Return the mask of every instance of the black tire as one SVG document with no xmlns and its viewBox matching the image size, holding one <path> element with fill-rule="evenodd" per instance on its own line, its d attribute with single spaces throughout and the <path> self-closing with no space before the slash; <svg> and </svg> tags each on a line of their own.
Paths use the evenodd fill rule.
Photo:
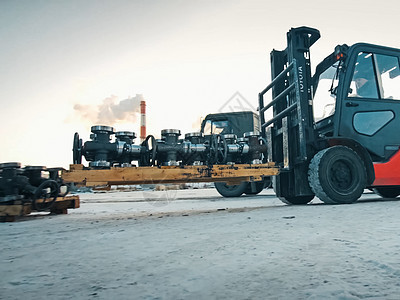
<svg viewBox="0 0 400 300">
<path fill-rule="evenodd" d="M 258 194 L 263 190 L 265 186 L 265 182 L 263 181 L 259 181 L 257 182 L 252 182 L 254 183 L 248 182 L 248 183 L 246 188 L 244 192 L 245 194 L 250 195 L 254 195 Z M 255 185 L 255 189 L 253 192 L 252 185 L 253 184 Z"/>
<path fill-rule="evenodd" d="M 374 192 L 383 198 L 395 198 L 400 195 L 400 187 L 380 187 L 372 189 Z"/>
<path fill-rule="evenodd" d="M 308 203 L 313 200 L 314 196 L 313 196 L 309 195 L 311 196 L 306 196 L 288 197 L 280 197 L 279 199 L 283 202 L 289 205 L 303 205 Z"/>
<path fill-rule="evenodd" d="M 248 185 L 248 182 L 242 182 L 241 184 L 237 185 L 228 185 L 224 182 L 215 182 L 214 184 L 218 192 L 224 197 L 238 197 L 242 195 L 245 191 Z"/>
<path fill-rule="evenodd" d="M 344 146 L 336 146 L 319 151 L 313 158 L 309 166 L 308 177 L 309 183 L 312 190 L 319 199 L 328 204 L 349 204 L 358 200 L 366 186 L 366 171 L 364 163 L 358 155 L 351 149 Z"/>
</svg>

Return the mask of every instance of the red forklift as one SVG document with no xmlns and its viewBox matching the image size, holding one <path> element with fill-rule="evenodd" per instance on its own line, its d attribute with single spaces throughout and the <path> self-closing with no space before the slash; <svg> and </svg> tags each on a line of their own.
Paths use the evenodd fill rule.
<svg viewBox="0 0 400 300">
<path fill-rule="evenodd" d="M 291 28 L 287 35 L 287 48 L 281 51 L 275 50 L 270 53 L 272 82 L 259 94 L 259 110 L 261 125 L 261 132 L 268 144 L 267 161 L 276 163 L 280 168 L 280 173 L 274 177 L 274 188 L 277 195 L 283 202 L 290 204 L 306 204 L 316 196 L 327 204 L 341 204 L 352 203 L 358 200 L 365 189 L 372 189 L 381 196 L 387 198 L 394 198 L 400 195 L 400 136 L 397 132 L 400 128 L 400 71 L 399 66 L 400 50 L 366 43 L 358 43 L 351 46 L 343 45 L 336 46 L 333 52 L 317 65 L 313 75 L 311 71 L 310 56 L 310 48 L 320 37 L 320 32 L 316 29 L 307 27 Z"/>
</svg>

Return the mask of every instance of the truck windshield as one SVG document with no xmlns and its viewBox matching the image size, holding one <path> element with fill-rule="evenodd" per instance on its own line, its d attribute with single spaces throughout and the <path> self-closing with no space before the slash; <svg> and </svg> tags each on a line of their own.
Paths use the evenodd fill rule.
<svg viewBox="0 0 400 300">
<path fill-rule="evenodd" d="M 334 114 L 335 109 L 336 95 L 336 90 L 338 83 L 338 75 L 339 61 L 338 61 L 329 67 L 319 75 L 317 89 L 314 95 L 313 104 L 313 108 L 314 118 L 316 122 L 317 122 Z"/>
<path fill-rule="evenodd" d="M 219 121 L 215 121 L 207 120 L 207 121 L 204 127 L 204 133 L 205 135 L 216 134 L 221 134 L 229 133 L 228 130 L 229 124 L 227 120 Z"/>
</svg>

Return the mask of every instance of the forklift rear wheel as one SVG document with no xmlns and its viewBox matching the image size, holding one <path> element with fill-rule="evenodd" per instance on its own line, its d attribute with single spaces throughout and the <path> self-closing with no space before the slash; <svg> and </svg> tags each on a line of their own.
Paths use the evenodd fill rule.
<svg viewBox="0 0 400 300">
<path fill-rule="evenodd" d="M 313 200 L 314 196 L 298 196 L 296 197 L 280 197 L 279 199 L 283 202 L 290 205 L 303 205 L 308 203 Z"/>
<path fill-rule="evenodd" d="M 374 188 L 373 191 L 380 196 L 384 198 L 395 198 L 400 195 L 400 187 L 381 187 L 377 188 Z"/>
<path fill-rule="evenodd" d="M 237 185 L 228 185 L 224 182 L 215 182 L 214 184 L 217 190 L 222 196 L 227 197 L 238 197 L 242 195 L 245 191 L 248 185 L 248 182 L 242 182 L 241 184 Z"/>
<path fill-rule="evenodd" d="M 308 175 L 309 183 L 312 190 L 319 199 L 328 204 L 349 204 L 358 200 L 363 192 L 366 185 L 366 171 L 364 163 L 358 155 L 350 148 L 343 146 L 334 146 L 329 148 L 322 150 L 315 155 L 311 161 L 309 168 Z"/>
</svg>

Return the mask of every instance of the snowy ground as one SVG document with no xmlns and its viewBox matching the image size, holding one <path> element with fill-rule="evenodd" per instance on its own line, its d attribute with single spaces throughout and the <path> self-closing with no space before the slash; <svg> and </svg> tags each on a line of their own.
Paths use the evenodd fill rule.
<svg viewBox="0 0 400 300">
<path fill-rule="evenodd" d="M 400 299 L 400 201 L 383 201 L 373 194 L 365 194 L 357 204 L 331 206 L 322 204 L 317 200 L 307 206 L 289 206 L 282 204 L 268 189 L 258 196 L 233 199 L 222 199 L 214 189 L 159 192 L 135 192 L 92 194 L 81 194 L 81 208 L 70 211 L 69 215 L 47 216 L 30 216 L 17 223 L 0 223 L 0 271 L 0 299 Z"/>
</svg>

